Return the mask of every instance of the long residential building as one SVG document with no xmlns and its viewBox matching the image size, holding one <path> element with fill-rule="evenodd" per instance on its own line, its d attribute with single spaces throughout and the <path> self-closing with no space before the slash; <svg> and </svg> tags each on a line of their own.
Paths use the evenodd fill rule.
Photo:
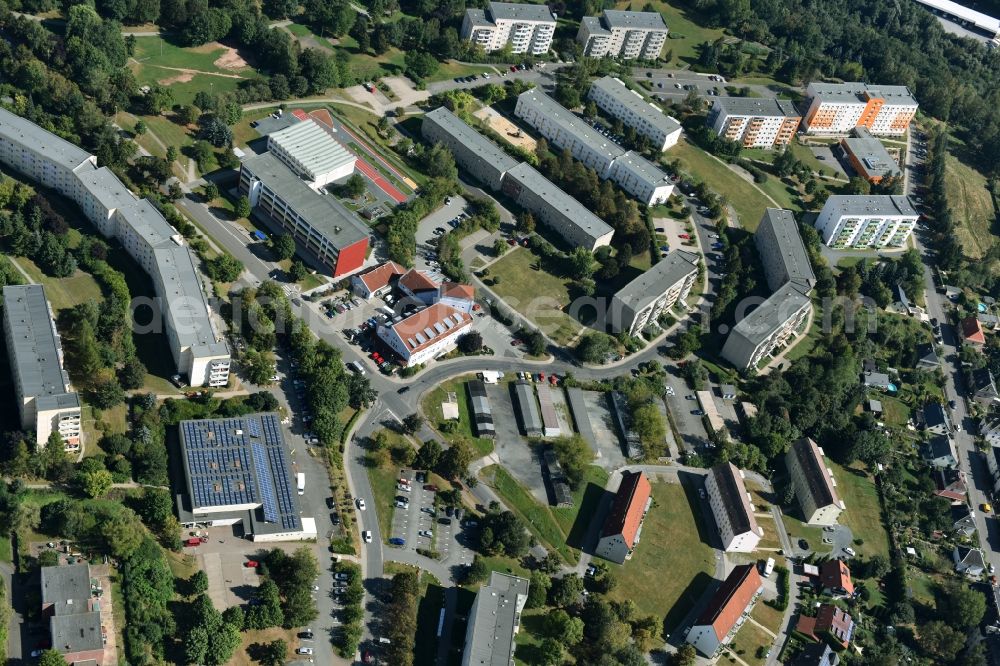
<svg viewBox="0 0 1000 666">
<path fill-rule="evenodd" d="M 833 83 L 814 82 L 809 84 L 806 93 L 806 114 L 802 121 L 803 127 L 808 134 L 840 135 L 848 133 L 856 127 L 864 127 L 875 135 L 903 135 L 916 113 L 918 104 L 907 87 L 894 85 L 869 85 L 861 82 Z"/>
<path fill-rule="evenodd" d="M 643 522 L 652 502 L 650 482 L 642 472 L 631 472 L 625 471 L 623 475 L 610 511 L 603 525 L 595 552 L 597 556 L 621 564 L 630 559 L 640 540 Z"/>
<path fill-rule="evenodd" d="M 633 336 L 637 335 L 651 323 L 655 323 L 662 313 L 668 312 L 676 303 L 686 300 L 697 277 L 699 255 L 679 250 L 670 253 L 616 292 L 611 301 L 608 323 L 616 333 L 624 331 Z"/>
<path fill-rule="evenodd" d="M 920 216 L 906 196 L 894 195 L 835 195 L 828 198 L 814 224 L 826 245 L 834 249 L 892 249 L 904 247 Z"/>
<path fill-rule="evenodd" d="M 763 535 L 763 530 L 758 526 L 754 514 L 754 510 L 745 485 L 743 472 L 732 463 L 728 462 L 713 467 L 707 475 L 705 485 L 709 503 L 717 526 L 724 551 L 750 553 L 756 549 Z"/>
<path fill-rule="evenodd" d="M 721 137 L 738 143 L 745 148 L 762 148 L 767 149 L 787 145 L 793 137 L 801 120 L 801 116 L 791 101 L 783 100 L 729 97 L 718 97 L 713 100 L 712 108 L 707 119 L 707 124 Z"/>
<path fill-rule="evenodd" d="M 78 452 L 83 444 L 83 434 L 81 424 L 81 406 L 78 394 L 73 390 L 68 375 L 63 367 L 63 352 L 59 335 L 42 285 L 3 286 L 3 317 L 5 340 L 22 430 L 35 432 L 36 447 L 45 447 L 52 432 L 58 433 L 67 452 Z"/>
<path fill-rule="evenodd" d="M 658 151 L 662 152 L 675 145 L 681 136 L 681 125 L 676 119 L 667 115 L 654 104 L 645 100 L 640 93 L 630 89 L 619 79 L 611 76 L 605 76 L 593 82 L 588 93 L 588 98 L 606 113 L 622 121 L 625 126 L 632 127 L 639 135 L 647 137 Z"/>
<path fill-rule="evenodd" d="M 847 507 L 838 494 L 834 477 L 825 462 L 823 449 L 810 438 L 806 437 L 795 441 L 786 455 L 786 464 L 797 501 L 807 524 L 828 526 L 836 524 L 842 511 Z"/>
<path fill-rule="evenodd" d="M 417 311 L 401 321 L 378 327 L 377 334 L 400 358 L 405 367 L 410 367 L 427 362 L 454 349 L 458 339 L 472 328 L 472 316 L 443 303 L 438 302 L 426 308 Z"/>
<path fill-rule="evenodd" d="M 494 191 L 500 191 L 501 182 L 506 172 L 515 167 L 519 163 L 492 141 L 467 124 L 446 108 L 441 106 L 425 114 L 422 121 L 421 130 L 423 138 L 431 143 L 441 143 L 451 151 L 458 166 Z"/>
<path fill-rule="evenodd" d="M 858 175 L 871 183 L 876 184 L 889 177 L 897 177 L 901 174 L 899 167 L 880 140 L 874 138 L 866 128 L 858 127 L 853 130 L 853 136 L 841 139 L 841 146 L 850 163 Z"/>
<path fill-rule="evenodd" d="M 692 626 L 686 638 L 686 642 L 692 645 L 705 656 L 711 658 L 724 646 L 731 642 L 749 614 L 764 588 L 755 563 L 737 565 L 713 595 L 707 607 Z"/>
<path fill-rule="evenodd" d="M 587 123 L 537 88 L 520 94 L 515 107 L 515 115 L 532 126 L 549 141 L 559 148 L 569 150 L 573 157 L 595 171 L 601 179 L 610 180 L 620 186 L 624 191 L 647 205 L 665 202 L 673 192 L 673 185 L 664 172 L 634 151 L 626 151 L 614 142 L 603 136 Z"/>
<path fill-rule="evenodd" d="M 1000 45 L 1000 19 L 993 17 L 951 0 L 915 0 L 935 13 L 947 18 L 967 29 L 971 30 L 990 38 L 995 45 Z"/>
<path fill-rule="evenodd" d="M 509 47 L 512 54 L 527 53 L 533 55 L 544 55 L 550 48 L 556 25 L 556 18 L 544 4 L 538 4 L 495 2 L 491 0 L 485 9 L 471 8 L 466 9 L 461 30 L 461 38 L 480 46 L 486 54 Z"/>
<path fill-rule="evenodd" d="M 515 637 L 519 630 L 521 613 L 527 600 L 529 585 L 528 579 L 493 571 L 488 583 L 480 588 L 468 616 L 464 648 L 461 662 L 462 666 L 514 666 Z"/>
<path fill-rule="evenodd" d="M 294 238 L 298 245 L 325 267 L 332 277 L 344 277 L 362 268 L 369 245 L 369 230 L 347 209 L 333 197 L 322 195 L 313 189 L 272 152 L 243 159 L 240 170 L 239 191 L 248 197 L 251 206 L 261 212 L 266 219 Z"/>
<path fill-rule="evenodd" d="M 668 35 L 668 29 L 659 12 L 641 12 L 605 9 L 600 17 L 586 16 L 582 18 L 576 39 L 582 45 L 585 56 L 597 58 L 604 57 L 612 57 L 627 60 L 635 59 L 652 60 L 659 58 Z"/>
<path fill-rule="evenodd" d="M 801 333 L 812 309 L 812 302 L 808 295 L 815 283 L 815 277 L 793 216 L 787 211 L 767 208 L 755 235 L 755 239 L 763 264 L 769 287 L 774 292 L 754 310 L 737 322 L 723 346 L 722 356 L 740 370 L 756 368 L 765 358 L 788 344 Z"/>
<path fill-rule="evenodd" d="M 73 200 L 103 235 L 117 239 L 126 251 L 150 276 L 158 297 L 159 313 L 178 372 L 186 377 L 191 386 L 224 386 L 228 384 L 231 358 L 228 347 L 215 328 L 193 255 L 180 234 L 169 225 L 159 211 L 149 201 L 136 197 L 107 167 L 97 168 L 96 157 L 25 119 L 4 109 L 0 109 L 0 161 L 23 174 Z"/>
</svg>

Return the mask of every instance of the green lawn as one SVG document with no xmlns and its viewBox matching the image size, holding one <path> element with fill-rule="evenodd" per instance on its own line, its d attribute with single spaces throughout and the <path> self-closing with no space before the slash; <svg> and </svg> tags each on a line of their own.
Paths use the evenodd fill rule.
<svg viewBox="0 0 1000 666">
<path fill-rule="evenodd" d="M 11 539 L 5 534 L 0 536 L 0 561 L 9 563 L 12 562 L 13 556 Z"/>
<path fill-rule="evenodd" d="M 831 461 L 830 465 L 837 483 L 839 494 L 846 504 L 846 510 L 841 514 L 839 522 L 851 529 L 855 539 L 863 539 L 863 544 L 853 546 L 858 554 L 869 557 L 878 554 L 888 556 L 889 552 L 887 535 L 884 529 L 876 488 L 873 481 L 867 474 L 861 475 L 855 473 L 861 468 L 845 468 Z"/>
<path fill-rule="evenodd" d="M 663 57 L 669 52 L 673 53 L 672 64 L 690 64 L 696 61 L 698 57 L 698 45 L 704 42 L 713 42 L 724 35 L 722 30 L 709 28 L 698 25 L 689 17 L 688 12 L 662 0 L 655 0 L 647 4 L 652 5 L 652 10 L 662 13 L 666 25 L 670 27 L 669 35 L 663 50 Z M 615 4 L 618 9 L 632 9 L 639 12 L 645 5 L 640 5 L 627 1 L 622 1 Z"/>
<path fill-rule="evenodd" d="M 539 259 L 527 249 L 517 248 L 489 266 L 489 285 L 508 305 L 524 316 L 559 345 L 568 345 L 580 332 L 583 327 L 563 310 L 570 302 L 568 287 L 570 281 L 547 273 L 538 266 Z M 499 284 L 491 284 L 494 278 L 500 278 Z"/>
<path fill-rule="evenodd" d="M 55 278 L 45 275 L 41 270 L 32 260 L 22 257 L 18 257 L 15 262 L 30 275 L 33 281 L 44 286 L 46 296 L 56 317 L 61 310 L 70 308 L 87 301 L 99 302 L 103 300 L 101 289 L 93 277 L 89 274 L 77 269 L 72 276 L 65 278 Z"/>
<path fill-rule="evenodd" d="M 495 72 L 495 68 L 485 65 L 469 65 L 450 60 L 440 64 L 439 68 L 429 80 L 441 80 L 452 79 L 458 77 L 466 77 L 474 74 L 491 73 Z M 497 68 L 503 69 L 503 65 L 498 65 Z"/>
<path fill-rule="evenodd" d="M 173 44 L 160 37 L 150 37 L 136 40 L 134 59 L 143 65 L 178 68 L 225 74 L 252 74 L 254 70 L 249 66 L 234 68 L 223 68 L 214 63 L 230 49 L 217 43 L 212 43 L 196 47 L 184 47 Z"/>
<path fill-rule="evenodd" d="M 622 566 L 610 565 L 618 581 L 617 585 L 608 596 L 616 601 L 633 600 L 642 615 L 666 616 L 664 629 L 668 632 L 675 630 L 684 616 L 699 599 L 711 580 L 715 569 L 715 560 L 706 529 L 701 523 L 697 496 L 694 488 L 670 483 L 653 483 L 652 488 L 653 504 L 645 520 L 641 540 L 633 557 Z"/>
<path fill-rule="evenodd" d="M 706 182 L 711 189 L 726 198 L 739 217 L 741 225 L 750 231 L 755 231 L 766 207 L 774 207 L 775 203 L 769 200 L 754 185 L 730 170 L 726 164 L 717 160 L 701 149 L 682 138 L 675 147 L 665 154 L 666 160 L 679 159 L 684 169 L 697 179 Z"/>
<path fill-rule="evenodd" d="M 479 458 L 488 455 L 494 450 L 493 440 L 475 437 L 472 428 L 472 414 L 468 401 L 466 382 L 476 377 L 472 375 L 466 375 L 448 381 L 439 385 L 425 395 L 421 404 L 421 410 L 424 416 L 428 419 L 430 426 L 438 430 L 444 439 L 449 442 L 464 439 L 470 443 Z M 442 404 L 447 398 L 448 392 L 455 392 L 458 403 L 459 419 L 457 432 L 451 433 L 441 431 L 439 426 L 443 420 Z"/>
<path fill-rule="evenodd" d="M 824 534 L 821 527 L 812 525 L 808 525 L 796 516 L 784 511 L 782 518 L 783 524 L 790 538 L 797 547 L 799 539 L 806 539 L 811 550 L 821 554 L 831 553 L 832 547 L 821 542 Z"/>
<path fill-rule="evenodd" d="M 518 666 L 533 666 L 542 663 L 539 656 L 541 654 L 539 649 L 544 639 L 544 624 L 545 618 L 548 613 L 547 609 L 528 609 L 522 614 L 520 630 L 516 637 L 516 649 L 513 662 Z"/>
<path fill-rule="evenodd" d="M 759 603 L 755 605 L 751 615 L 753 619 L 777 633 L 781 625 L 783 618 L 783 612 L 778 610 L 767 604 L 763 603 Z"/>
<path fill-rule="evenodd" d="M 991 195 L 986 188 L 986 179 L 982 174 L 949 154 L 946 161 L 945 183 L 948 205 L 955 223 L 956 234 L 965 255 L 974 260 L 982 259 L 996 243 L 994 228 L 996 216 Z"/>
<path fill-rule="evenodd" d="M 512 511 L 519 515 L 525 522 L 529 529 L 548 550 L 555 552 L 565 561 L 572 564 L 578 561 L 578 553 L 567 545 L 567 534 L 563 532 L 549 507 L 538 503 L 530 492 L 518 482 L 500 465 L 491 465 L 483 469 L 481 475 L 484 481 L 494 489 Z"/>
<path fill-rule="evenodd" d="M 766 658 L 757 657 L 758 649 L 762 646 L 769 649 L 775 640 L 762 629 L 750 622 L 745 622 L 729 647 L 734 652 L 745 662 L 751 666 L 764 666 Z"/>
<path fill-rule="evenodd" d="M 591 465 L 586 468 L 584 478 L 577 489 L 573 493 L 574 503 L 573 507 L 556 508 L 550 509 L 563 532 L 567 536 L 567 540 L 570 545 L 577 547 L 581 545 L 588 526 L 593 519 L 610 476 L 605 469 L 596 465 Z"/>
<path fill-rule="evenodd" d="M 382 536 L 385 541 L 396 535 L 390 534 L 392 527 L 392 520 L 397 492 L 396 485 L 398 477 L 397 471 L 398 467 L 391 461 L 380 467 L 368 467 L 368 473 L 376 505 L 374 509 L 376 510 Z M 388 436 L 389 448 L 408 441 L 406 437 L 390 429 L 384 429 Z"/>
<path fill-rule="evenodd" d="M 903 402 L 897 398 L 886 395 L 879 399 L 883 408 L 883 420 L 887 425 L 904 427 L 908 422 L 910 411 L 909 407 Z"/>
</svg>

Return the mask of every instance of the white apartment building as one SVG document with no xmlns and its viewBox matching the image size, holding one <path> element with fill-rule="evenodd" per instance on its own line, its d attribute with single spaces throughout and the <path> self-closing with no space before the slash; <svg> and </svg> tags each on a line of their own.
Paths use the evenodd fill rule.
<svg viewBox="0 0 1000 666">
<path fill-rule="evenodd" d="M 788 283 L 779 288 L 767 299 L 734 326 L 722 349 L 722 356 L 740 370 L 756 368 L 761 361 L 793 340 L 801 333 L 812 307 L 811 299 L 796 284 Z"/>
<path fill-rule="evenodd" d="M 515 115 L 531 125 L 556 147 L 569 150 L 574 158 L 595 171 L 600 178 L 616 183 L 627 193 L 648 206 L 666 201 L 673 192 L 673 185 L 664 172 L 634 151 L 626 151 L 617 144 L 603 136 L 583 120 L 537 88 L 521 94 L 515 106 Z"/>
<path fill-rule="evenodd" d="M 645 100 L 641 94 L 628 88 L 621 80 L 610 76 L 606 76 L 593 82 L 588 93 L 588 99 L 592 101 L 604 112 L 622 121 L 625 126 L 632 127 L 639 135 L 647 137 L 658 151 L 662 152 L 675 145 L 681 136 L 681 125 L 677 120 L 665 114 L 654 104 Z"/>
<path fill-rule="evenodd" d="M 318 192 L 329 184 L 348 177 L 354 172 L 356 156 L 338 141 L 316 121 L 310 118 L 268 135 L 268 150 Z"/>
<path fill-rule="evenodd" d="M 0 109 L 0 159 L 3 163 L 72 199 L 105 236 L 116 238 L 133 259 L 148 273 L 154 284 L 159 301 L 158 324 L 162 325 L 170 342 L 171 351 L 180 374 L 186 375 L 191 386 L 225 386 L 228 382 L 230 355 L 227 345 L 216 331 L 194 262 L 183 240 L 149 201 L 139 199 L 106 168 L 96 169 L 96 158 L 70 143 L 7 110 Z"/>
<path fill-rule="evenodd" d="M 466 10 L 461 31 L 462 39 L 481 46 L 486 53 L 500 50 L 509 45 L 512 53 L 517 54 L 528 53 L 534 55 L 546 54 L 550 48 L 556 25 L 556 18 L 544 4 L 529 4 L 498 2 L 490 1 L 485 10 L 472 8 Z"/>
<path fill-rule="evenodd" d="M 3 315 L 5 339 L 22 429 L 28 431 L 35 429 L 37 447 L 44 447 L 53 431 L 59 433 L 66 451 L 78 452 L 83 444 L 81 421 L 81 406 L 78 394 L 72 390 L 68 375 L 63 368 L 63 352 L 59 335 L 42 284 L 3 286 Z"/>
<path fill-rule="evenodd" d="M 470 174 L 493 190 L 498 191 L 501 186 L 501 180 L 506 172 L 517 165 L 517 161 L 492 141 L 470 126 L 445 107 L 441 106 L 425 114 L 422 120 L 421 131 L 423 138 L 430 143 L 440 143 L 451 151 L 457 164 L 465 173 Z"/>
<path fill-rule="evenodd" d="M 678 302 L 686 299 L 697 277 L 699 256 L 690 252 L 674 251 L 620 289 L 612 298 L 608 323 L 615 332 L 627 331 L 632 336 L 639 335 L 650 323 L 655 323 L 661 314 L 668 311 Z"/>
<path fill-rule="evenodd" d="M 808 134 L 833 135 L 845 135 L 857 127 L 865 127 L 872 135 L 903 135 L 916 113 L 918 104 L 906 86 L 880 85 L 876 86 L 858 82 L 852 82 L 837 84 L 814 82 L 809 84 L 806 94 L 806 114 L 802 121 L 803 127 Z"/>
<path fill-rule="evenodd" d="M 377 335 L 382 340 L 400 356 L 405 366 L 410 367 L 427 362 L 454 349 L 460 336 L 472 329 L 472 316 L 440 302 L 417 312 L 395 324 L 377 327 Z"/>
<path fill-rule="evenodd" d="M 904 247 L 920 216 L 906 196 L 890 195 L 836 195 L 829 198 L 817 218 L 815 225 L 827 246 L 835 249 L 858 248 L 890 249 Z"/>
<path fill-rule="evenodd" d="M 745 148 L 761 148 L 768 149 L 789 144 L 802 118 L 792 102 L 784 100 L 728 97 L 716 97 L 706 122 L 719 136 L 739 143 Z"/>
<path fill-rule="evenodd" d="M 763 530 L 756 521 L 752 504 L 744 482 L 744 473 L 730 462 L 714 466 L 708 473 L 705 483 L 706 494 L 717 526 L 724 551 L 749 553 L 756 549 L 763 535 Z"/>
<path fill-rule="evenodd" d="M 825 462 L 823 449 L 808 437 L 795 441 L 786 455 L 786 464 L 797 501 L 807 524 L 829 526 L 836 524 L 842 511 L 847 507 L 838 494 L 834 477 Z"/>
<path fill-rule="evenodd" d="M 613 57 L 627 60 L 631 59 L 656 60 L 660 55 L 668 34 L 668 30 L 660 13 L 614 10 L 605 10 L 601 17 L 583 17 L 576 39 L 583 47 L 585 56 L 598 58 L 603 57 Z"/>
</svg>

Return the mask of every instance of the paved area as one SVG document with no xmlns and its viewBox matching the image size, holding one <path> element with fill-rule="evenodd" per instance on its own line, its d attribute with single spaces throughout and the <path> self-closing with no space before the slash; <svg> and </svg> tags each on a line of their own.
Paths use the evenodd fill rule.
<svg viewBox="0 0 1000 666">
<path fill-rule="evenodd" d="M 666 400 L 681 440 L 678 444 L 682 449 L 701 454 L 710 443 L 701 418 L 690 413 L 697 408 L 697 402 L 686 398 L 694 393 L 688 386 L 678 369 L 672 365 L 667 365 L 666 384 L 674 388 L 674 395 L 667 395 Z"/>
<path fill-rule="evenodd" d="M 539 454 L 520 433 L 512 396 L 506 383 L 496 385 L 487 385 L 487 395 L 490 401 L 496 427 L 495 452 L 506 469 L 529 490 L 538 501 L 544 504 L 548 504 L 548 497 L 544 482 Z"/>
<path fill-rule="evenodd" d="M 575 433 L 571 411 L 567 402 L 565 391 L 561 386 L 550 386 L 550 393 L 558 421 L 563 435 L 570 436 Z"/>
<path fill-rule="evenodd" d="M 114 601 L 111 593 L 110 568 L 106 563 L 90 567 L 91 577 L 96 579 L 99 585 L 104 592 L 100 599 L 100 608 L 102 631 L 104 639 L 104 663 L 114 664 L 118 663 L 118 651 L 117 630 L 123 630 L 125 627 L 116 627 L 114 619 Z"/>
<path fill-rule="evenodd" d="M 627 463 L 622 447 L 621 439 L 614 422 L 608 397 L 606 393 L 595 391 L 584 391 L 584 398 L 590 422 L 597 444 L 595 463 L 610 472 Z"/>
</svg>

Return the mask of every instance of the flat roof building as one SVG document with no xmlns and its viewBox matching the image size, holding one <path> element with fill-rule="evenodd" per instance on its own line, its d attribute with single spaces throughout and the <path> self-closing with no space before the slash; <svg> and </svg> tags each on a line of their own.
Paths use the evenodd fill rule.
<svg viewBox="0 0 1000 666">
<path fill-rule="evenodd" d="M 942 15 L 994 40 L 1000 39 L 1000 19 L 988 15 L 950 0 L 915 0 L 935 13 Z"/>
<path fill-rule="evenodd" d="M 269 152 L 242 160 L 240 172 L 239 191 L 247 196 L 252 206 L 260 211 L 265 218 L 295 239 L 299 248 L 308 252 L 334 277 L 343 277 L 360 269 L 365 261 L 369 239 L 369 229 L 346 208 L 332 197 L 321 195 L 311 187 L 274 154 Z"/>
<path fill-rule="evenodd" d="M 305 540 L 317 537 L 315 519 L 301 517 L 289 453 L 279 416 L 275 413 L 257 413 L 238 417 L 181 421 L 179 425 L 179 439 L 186 485 L 184 492 L 177 496 L 178 515 L 183 526 L 205 521 L 214 527 L 242 523 L 244 530 L 254 542 Z"/>
<path fill-rule="evenodd" d="M 904 247 L 920 216 L 907 196 L 891 195 L 833 195 L 828 198 L 814 224 L 826 245 L 834 249 L 891 249 Z"/>
<path fill-rule="evenodd" d="M 732 97 L 715 97 L 712 103 L 712 107 L 706 122 L 719 137 L 739 143 L 743 148 L 759 148 L 768 149 L 787 145 L 794 135 L 801 120 L 801 116 L 792 102 L 786 100 Z"/>
<path fill-rule="evenodd" d="M 595 552 L 596 555 L 610 561 L 620 564 L 631 558 L 640 540 L 643 523 L 652 502 L 650 483 L 642 472 L 625 471 L 610 510 L 603 525 Z"/>
<path fill-rule="evenodd" d="M 25 431 L 35 430 L 36 446 L 44 448 L 53 432 L 58 433 L 66 450 L 72 452 L 79 451 L 84 442 L 81 424 L 81 406 L 78 394 L 72 388 L 68 375 L 63 367 L 63 352 L 59 335 L 42 285 L 11 285 L 3 287 L 3 323 L 8 356 L 20 418 L 20 427 Z"/>
<path fill-rule="evenodd" d="M 815 286 L 816 279 L 807 250 L 800 234 L 798 225 L 791 210 L 767 208 L 754 235 L 754 241 L 761 259 L 769 288 L 773 291 L 787 283 L 792 283 L 807 292 Z"/>
<path fill-rule="evenodd" d="M 509 46 L 512 54 L 528 53 L 534 55 L 544 55 L 550 48 L 556 25 L 556 18 L 544 4 L 495 2 L 491 0 L 485 9 L 471 8 L 466 9 L 461 29 L 462 40 L 470 41 L 488 53 L 502 49 Z"/>
<path fill-rule="evenodd" d="M 377 335 L 384 342 L 399 356 L 406 368 L 427 362 L 454 349 L 460 336 L 472 329 L 472 315 L 440 302 L 417 311 L 399 322 L 377 327 Z"/>
<path fill-rule="evenodd" d="M 606 76 L 592 82 L 587 98 L 592 101 L 601 109 L 610 115 L 622 121 L 625 126 L 631 127 L 640 135 L 648 138 L 656 150 L 661 152 L 675 145 L 681 136 L 681 125 L 676 119 L 667 115 L 658 107 L 644 98 L 639 92 L 629 89 L 620 79 L 610 76 Z"/>
<path fill-rule="evenodd" d="M 678 303 L 686 299 L 697 277 L 699 256 L 689 252 L 676 250 L 670 253 L 616 292 L 612 299 L 608 323 L 615 332 L 626 331 L 634 337 Z"/>
<path fill-rule="evenodd" d="M 310 118 L 279 131 L 268 135 L 267 149 L 314 189 L 321 190 L 330 183 L 349 177 L 354 171 L 356 156 L 338 141 L 318 122 Z"/>
<path fill-rule="evenodd" d="M 812 308 L 812 300 L 793 284 L 789 283 L 781 287 L 749 314 L 739 321 L 732 330 L 723 347 L 722 356 L 739 369 L 754 369 L 765 358 L 795 339 L 801 332 Z"/>
<path fill-rule="evenodd" d="M 830 469 L 825 463 L 824 452 L 812 439 L 805 437 L 793 443 L 785 457 L 787 467 L 796 499 L 803 515 L 803 519 L 807 524 L 830 526 L 837 524 L 840 514 L 846 507 L 836 488 L 836 481 Z"/>
<path fill-rule="evenodd" d="M 716 522 L 724 551 L 750 553 L 756 549 L 763 535 L 763 529 L 758 526 L 754 514 L 754 510 L 745 485 L 743 472 L 731 463 L 727 462 L 711 468 L 706 478 L 705 486 L 709 504 Z"/>
<path fill-rule="evenodd" d="M 494 439 L 496 435 L 496 431 L 491 409 L 484 382 L 480 380 L 471 380 L 466 384 L 469 395 L 469 404 L 472 414 L 473 430 L 477 437 Z"/>
<path fill-rule="evenodd" d="M 421 132 L 424 139 L 431 143 L 440 143 L 450 150 L 461 168 L 494 191 L 500 191 L 503 175 L 519 163 L 495 143 L 467 124 L 446 108 L 441 106 L 425 114 L 422 121 Z"/>
<path fill-rule="evenodd" d="M 612 57 L 627 60 L 635 59 L 654 60 L 659 58 L 669 30 L 658 12 L 641 12 L 606 9 L 600 17 L 586 16 L 582 18 L 576 40 L 583 46 L 585 56 L 597 58 L 602 57 Z"/>
<path fill-rule="evenodd" d="M 512 384 L 518 416 L 522 427 L 522 432 L 528 437 L 540 437 L 544 434 L 541 416 L 532 383 L 521 380 Z"/>
<path fill-rule="evenodd" d="M 763 585 L 755 563 L 735 566 L 726 579 L 713 595 L 707 607 L 691 628 L 685 640 L 707 657 L 711 658 L 724 646 L 730 643 L 746 619 L 763 590 Z"/>
<path fill-rule="evenodd" d="M 99 605 L 93 594 L 89 565 L 85 564 L 41 567 L 40 577 L 42 606 L 42 617 L 48 619 L 52 649 L 58 651 L 68 663 L 80 663 L 91 659 L 102 665 L 104 657 L 103 630 Z"/>
<path fill-rule="evenodd" d="M 515 637 L 519 630 L 521 613 L 527 600 L 529 581 L 524 578 L 493 571 L 488 583 L 480 588 L 468 616 L 465 642 L 462 658 L 462 666 L 514 666 Z"/>
<path fill-rule="evenodd" d="M 864 127 L 875 135 L 889 135 L 898 136 L 904 134 L 917 111 L 918 104 L 907 87 L 895 85 L 870 85 L 859 82 L 833 83 L 811 82 L 806 90 L 806 114 L 802 121 L 803 129 L 809 134 L 837 135 L 846 134 L 857 127 Z"/>
<path fill-rule="evenodd" d="M 851 165 L 859 176 L 874 184 L 880 183 L 883 179 L 891 177 L 898 177 L 901 173 L 898 165 L 880 140 L 874 138 L 865 127 L 857 127 L 852 132 L 853 136 L 841 139 L 841 146 Z"/>
</svg>

